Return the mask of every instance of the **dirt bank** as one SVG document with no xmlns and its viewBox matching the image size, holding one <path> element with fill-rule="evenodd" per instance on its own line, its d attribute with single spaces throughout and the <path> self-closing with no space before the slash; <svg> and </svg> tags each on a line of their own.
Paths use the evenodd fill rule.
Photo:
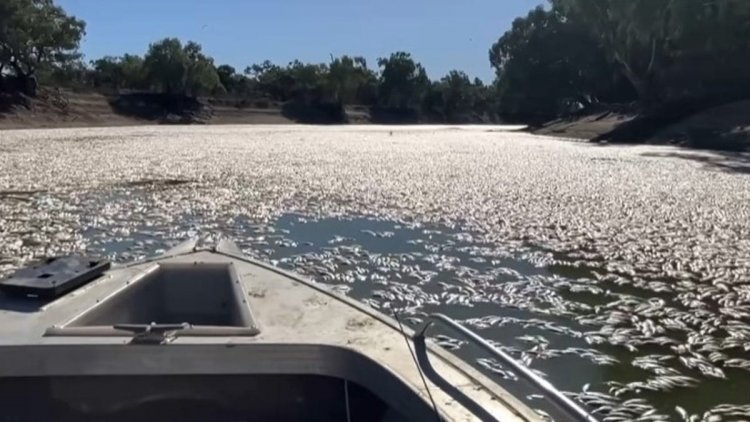
<svg viewBox="0 0 750 422">
<path fill-rule="evenodd" d="M 0 93 L 0 129 L 16 129 L 70 127 L 122 126 L 152 124 L 318 124 L 427 124 L 431 123 L 474 124 L 489 123 L 483 116 L 461 116 L 460 121 L 445 122 L 443 117 L 420 115 L 416 110 L 386 109 L 361 105 L 350 105 L 300 98 L 282 102 L 265 99 L 231 98 L 200 98 L 144 92 L 125 93 L 114 95 L 88 92 L 84 93 L 41 87 L 38 97 L 31 98 L 18 94 Z"/>
<path fill-rule="evenodd" d="M 635 117 L 635 115 L 610 112 L 602 112 L 571 118 L 564 118 L 548 122 L 541 126 L 530 129 L 531 133 L 542 135 L 583 140 L 592 140 L 602 135 L 609 133 L 617 127 L 626 122 L 632 121 Z"/>
<path fill-rule="evenodd" d="M 248 104 L 226 101 L 201 102 L 190 107 L 170 109 L 152 98 L 145 98 L 141 95 L 134 94 L 114 97 L 96 93 L 83 93 L 63 92 L 48 89 L 42 91 L 38 97 L 34 98 L 5 94 L 0 99 L 0 129 L 106 126 L 123 126 L 162 123 L 242 124 L 282 124 L 295 123 L 289 118 L 284 116 L 280 107 L 268 103 Z"/>
<path fill-rule="evenodd" d="M 571 118 L 556 120 L 530 130 L 534 134 L 602 142 L 629 143 L 670 144 L 694 148 L 730 151 L 750 151 L 750 101 L 738 101 L 679 117 L 669 116 L 645 116 L 627 112 L 604 111 Z"/>
</svg>

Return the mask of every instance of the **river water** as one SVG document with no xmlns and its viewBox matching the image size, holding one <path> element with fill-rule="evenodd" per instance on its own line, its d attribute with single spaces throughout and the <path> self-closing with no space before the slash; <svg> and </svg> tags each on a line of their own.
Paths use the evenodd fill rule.
<svg viewBox="0 0 750 422">
<path fill-rule="evenodd" d="M 0 132 L 0 276 L 38 257 L 76 252 L 108 256 L 117 261 L 129 261 L 156 254 L 188 236 L 233 237 L 247 254 L 308 276 L 414 326 L 430 312 L 443 312 L 480 333 L 609 420 L 740 420 L 750 418 L 750 178 L 734 161 L 716 155 L 652 146 L 598 146 L 531 136 L 501 127 L 386 127 L 227 126 L 221 127 L 154 127 L 20 131 Z M 436 330 L 434 338 L 514 391 L 515 374 L 458 340 Z M 546 408 L 529 394 L 531 407 Z"/>
</svg>

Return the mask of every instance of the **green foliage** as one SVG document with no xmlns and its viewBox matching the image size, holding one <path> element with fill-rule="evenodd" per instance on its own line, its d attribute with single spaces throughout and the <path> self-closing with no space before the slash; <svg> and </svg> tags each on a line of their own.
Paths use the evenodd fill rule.
<svg viewBox="0 0 750 422">
<path fill-rule="evenodd" d="M 682 101 L 687 98 L 717 98 L 737 95 L 738 89 L 746 96 L 750 91 L 750 84 L 745 76 L 750 64 L 750 2 L 743 0 L 556 0 L 552 3 L 563 12 L 570 21 L 586 29 L 590 35 L 602 48 L 604 55 L 614 63 L 635 89 L 642 104 L 646 106 L 667 102 Z"/>
<path fill-rule="evenodd" d="M 560 9 L 537 7 L 525 17 L 516 19 L 511 28 L 490 49 L 490 61 L 498 76 L 497 92 L 500 109 L 503 115 L 525 119 L 541 120 L 601 101 L 619 101 L 632 99 L 632 91 L 618 75 L 618 69 L 607 59 L 599 45 L 584 27 L 566 18 Z"/>
<path fill-rule="evenodd" d="M 267 61 L 247 67 L 243 75 L 230 65 L 214 66 L 214 60 L 203 52 L 201 46 L 194 42 L 184 43 L 176 38 L 167 38 L 151 43 L 145 55 L 107 56 L 92 60 L 87 65 L 82 62 L 76 50 L 85 28 L 84 23 L 69 16 L 51 0 L 0 0 L 0 71 L 24 77 L 38 73 L 43 83 L 74 88 L 91 87 L 109 92 L 148 91 L 189 96 L 226 94 L 247 101 L 266 99 L 284 102 L 292 101 L 298 106 L 323 106 L 342 111 L 344 104 L 378 106 L 396 120 L 400 114 L 414 121 L 422 116 L 459 121 L 491 114 L 487 109 L 493 101 L 488 89 L 479 81 L 471 81 L 467 75 L 458 71 L 452 72 L 440 81 L 431 84 L 423 66 L 413 60 L 409 53 L 399 52 L 378 60 L 379 71 L 370 69 L 363 57 L 350 56 L 332 57 L 327 64 L 305 63 L 295 60 L 283 67 Z"/>
<path fill-rule="evenodd" d="M 90 89 L 92 73 L 88 67 L 80 60 L 71 60 L 52 66 L 43 66 L 35 72 L 35 76 L 40 84 L 64 87 L 78 91 L 86 91 Z"/>
<path fill-rule="evenodd" d="M 177 38 L 167 38 L 150 45 L 143 64 L 145 75 L 152 88 L 168 94 L 196 95 L 217 93 L 224 90 L 213 63 L 213 59 L 203 54 L 201 46 L 194 42 L 190 41 L 183 47 L 182 43 Z"/>
<path fill-rule="evenodd" d="M 216 71 L 222 85 L 227 93 L 233 96 L 245 97 L 257 95 L 257 88 L 256 83 L 245 75 L 236 73 L 236 71 L 234 67 L 227 65 L 222 65 L 217 67 Z"/>
<path fill-rule="evenodd" d="M 441 79 L 441 84 L 443 88 L 443 95 L 445 107 L 445 114 L 448 119 L 452 121 L 461 120 L 461 116 L 473 113 L 477 97 L 482 87 L 475 86 L 464 72 L 453 70 L 448 75 Z"/>
<path fill-rule="evenodd" d="M 250 66 L 245 69 L 245 74 L 249 76 L 255 83 L 259 91 L 273 99 L 284 101 L 291 99 L 295 86 L 295 82 L 288 68 L 283 68 L 267 60 L 260 64 L 255 64 Z"/>
<path fill-rule="evenodd" d="M 423 103 L 423 109 L 434 119 L 457 123 L 475 122 L 491 120 L 494 114 L 491 109 L 492 103 L 492 94 L 489 87 L 487 87 L 478 79 L 471 80 L 468 75 L 461 71 L 453 70 L 439 81 L 432 83 Z"/>
<path fill-rule="evenodd" d="M 100 87 L 107 86 L 117 90 L 125 88 L 130 89 L 143 89 L 148 86 L 144 69 L 144 59 L 137 55 L 126 54 L 120 57 L 106 56 L 97 60 L 91 61 L 93 76 L 92 81 L 95 86 Z"/>
<path fill-rule="evenodd" d="M 227 92 L 231 92 L 236 90 L 236 86 L 238 83 L 236 69 L 229 65 L 221 65 L 216 68 L 216 72 L 220 82 L 224 88 Z"/>
<path fill-rule="evenodd" d="M 200 94 L 215 94 L 223 92 L 225 89 L 221 83 L 214 64 L 213 58 L 207 56 L 202 53 L 202 46 L 190 40 L 185 46 L 184 51 L 186 56 L 185 85 L 185 94 L 196 96 Z"/>
<path fill-rule="evenodd" d="M 295 60 L 283 67 L 267 61 L 247 67 L 243 75 L 230 65 L 214 66 L 214 60 L 203 52 L 200 44 L 168 38 L 152 43 L 144 57 L 129 54 L 96 59 L 85 65 L 77 51 L 86 23 L 71 16 L 51 0 L 0 0 L 0 83 L 34 93 L 37 78 L 43 83 L 69 87 L 93 87 L 106 90 L 147 90 L 191 96 L 228 94 L 249 103 L 255 100 L 294 101 L 302 105 L 327 104 L 338 110 L 349 104 L 369 105 L 390 116 L 401 114 L 411 120 L 430 119 L 459 122 L 492 120 L 498 115 L 526 121 L 542 120 L 601 103 L 639 102 L 646 111 L 676 103 L 716 103 L 750 96 L 750 1 L 744 0 L 552 0 L 517 20 L 490 49 L 490 63 L 496 72 L 496 80 L 489 87 L 456 69 L 437 81 L 430 81 L 423 66 L 403 51 L 378 60 L 378 69 L 371 71 L 363 57 L 335 56 L 326 64 L 305 63 Z"/>
<path fill-rule="evenodd" d="M 661 0 L 558 0 L 555 5 L 574 22 L 586 28 L 603 49 L 607 57 L 618 64 L 622 72 L 628 79 L 644 104 L 654 100 L 653 86 L 657 75 L 666 58 L 668 41 L 672 27 L 670 19 L 670 2 Z"/>
<path fill-rule="evenodd" d="M 421 64 L 414 61 L 409 53 L 403 52 L 396 52 L 385 58 L 378 59 L 378 64 L 381 68 L 380 83 L 378 93 L 378 101 L 381 106 L 405 110 L 419 108 L 430 87 L 430 83 L 425 70 Z"/>
<path fill-rule="evenodd" d="M 80 41 L 85 32 L 84 22 L 66 14 L 64 10 L 49 0 L 1 0 L 0 5 L 0 72 L 7 69 L 19 77 L 25 78 L 34 76 L 38 69 L 65 65 L 76 60 L 79 56 L 77 50 Z"/>
<path fill-rule="evenodd" d="M 377 76 L 372 70 L 368 69 L 367 64 L 365 59 L 361 57 L 350 57 L 345 55 L 339 58 L 333 58 L 328 67 L 327 84 L 328 93 L 335 100 L 345 104 L 372 104 L 377 86 Z"/>
<path fill-rule="evenodd" d="M 738 98 L 750 95 L 750 79 L 746 76 L 750 70 L 750 2 L 743 0 L 716 0 L 710 1 L 684 0 L 671 4 L 668 10 L 670 27 L 666 58 L 658 70 L 656 90 L 656 96 L 667 102 L 687 98 Z"/>
<path fill-rule="evenodd" d="M 310 98 L 314 97 L 327 102 L 338 102 L 344 104 L 371 104 L 374 100 L 375 92 L 377 85 L 377 77 L 374 72 L 367 68 L 366 61 L 360 57 L 343 56 L 339 58 L 332 58 L 331 64 L 307 64 L 296 60 L 283 67 L 267 61 L 247 67 L 244 72 L 256 85 L 258 92 L 270 98 L 281 101 L 285 101 L 295 98 Z"/>
<path fill-rule="evenodd" d="M 548 7 L 540 7 L 514 22 L 513 27 L 502 36 L 490 51 L 490 60 L 498 75 L 496 84 L 500 111 L 507 116 L 541 120 L 601 102 L 626 102 L 637 99 L 644 110 L 657 110 L 679 104 L 713 104 L 750 96 L 750 81 L 746 76 L 750 66 L 750 2 L 743 0 L 551 0 Z"/>
<path fill-rule="evenodd" d="M 165 93 L 172 94 L 184 91 L 187 68 L 187 58 L 182 45 L 181 41 L 175 38 L 168 38 L 150 45 L 144 60 L 144 68 L 146 76 L 152 87 Z"/>
</svg>

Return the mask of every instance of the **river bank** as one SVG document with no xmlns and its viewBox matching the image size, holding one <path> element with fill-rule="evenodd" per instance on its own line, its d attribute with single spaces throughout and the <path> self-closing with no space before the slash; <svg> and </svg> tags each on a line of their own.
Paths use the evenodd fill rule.
<svg viewBox="0 0 750 422">
<path fill-rule="evenodd" d="M 598 142 L 629 144 L 668 144 L 690 148 L 737 152 L 750 151 L 750 101 L 739 101 L 676 117 L 668 115 L 662 116 L 645 116 L 637 113 L 624 111 L 601 111 L 568 118 L 557 119 L 529 129 L 531 133 L 542 135 Z"/>
<path fill-rule="evenodd" d="M 171 106 L 157 99 L 130 95 L 115 96 L 92 92 L 82 93 L 48 89 L 43 91 L 35 98 L 5 95 L 0 102 L 0 129 L 30 129 L 41 128 L 133 126 L 155 124 L 285 124 L 295 123 L 292 119 L 284 115 L 280 106 L 273 103 L 241 104 L 237 101 L 221 101 L 188 103 Z"/>
<path fill-rule="evenodd" d="M 0 129 L 21 129 L 75 127 L 107 127 L 161 124 L 258 124 L 265 125 L 301 123 L 310 124 L 381 124 L 386 123 L 433 124 L 441 122 L 423 121 L 414 116 L 407 116 L 375 110 L 365 106 L 340 106 L 321 104 L 280 103 L 261 99 L 252 101 L 246 99 L 170 97 L 159 94 L 140 93 L 112 96 L 96 93 L 80 93 L 47 89 L 37 98 L 3 96 L 0 100 Z M 526 130 L 532 134 L 602 143 L 672 145 L 690 148 L 732 152 L 750 151 L 750 101 L 740 101 L 677 117 L 671 116 L 663 117 L 644 116 L 627 109 L 598 111 L 550 121 L 540 125 L 532 125 Z"/>
<path fill-rule="evenodd" d="M 199 98 L 144 92 L 105 94 L 97 92 L 76 92 L 44 87 L 34 99 L 18 94 L 0 93 L 0 129 L 30 129 L 41 128 L 130 126 L 158 124 L 320 124 L 437 124 L 445 123 L 486 124 L 488 119 L 472 115 L 463 116 L 458 122 L 446 122 L 434 116 L 422 115 L 415 111 L 358 105 L 344 105 L 303 98 L 282 102 L 259 98 L 203 97 Z"/>
</svg>

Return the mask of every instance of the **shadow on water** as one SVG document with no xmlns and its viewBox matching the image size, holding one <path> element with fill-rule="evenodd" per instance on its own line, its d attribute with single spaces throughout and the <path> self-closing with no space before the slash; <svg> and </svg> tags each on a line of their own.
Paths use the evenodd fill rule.
<svg viewBox="0 0 750 422">
<path fill-rule="evenodd" d="M 673 151 L 675 152 L 657 152 L 643 153 L 642 155 L 647 157 L 664 158 L 676 158 L 701 163 L 706 170 L 719 171 L 729 173 L 746 174 L 750 174 L 750 153 L 746 152 L 713 152 L 706 154 Z"/>
</svg>

